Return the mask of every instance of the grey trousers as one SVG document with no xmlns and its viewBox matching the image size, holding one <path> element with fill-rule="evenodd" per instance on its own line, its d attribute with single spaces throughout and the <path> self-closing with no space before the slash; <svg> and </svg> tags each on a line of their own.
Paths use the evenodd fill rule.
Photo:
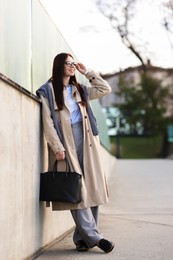
<svg viewBox="0 0 173 260">
<path fill-rule="evenodd" d="M 71 210 L 71 213 L 73 218 L 76 225 L 76 228 L 74 232 L 73 239 L 74 243 L 77 244 L 79 240 L 84 240 L 88 246 L 89 247 L 91 247 L 95 246 L 98 241 L 103 238 L 101 234 L 99 232 L 97 227 L 98 221 L 98 206 L 94 207 L 82 209 Z M 72 130 L 76 148 L 80 166 L 83 171 L 83 130 L 82 123 L 77 123 L 79 124 L 72 125 Z M 83 174 L 85 174 L 84 171 Z"/>
<path fill-rule="evenodd" d="M 90 248 L 96 245 L 96 244 L 99 240 L 103 238 L 103 237 L 99 232 L 97 227 L 98 215 L 98 207 L 91 207 L 91 208 L 72 210 L 71 209 L 71 213 L 75 222 L 76 226 L 73 236 L 73 240 L 75 244 L 78 244 L 79 239 L 80 240 L 84 240 L 88 246 Z"/>
</svg>

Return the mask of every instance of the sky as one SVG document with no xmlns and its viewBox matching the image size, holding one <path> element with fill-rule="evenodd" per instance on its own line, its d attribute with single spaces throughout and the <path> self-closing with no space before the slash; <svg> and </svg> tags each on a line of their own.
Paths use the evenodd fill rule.
<svg viewBox="0 0 173 260">
<path fill-rule="evenodd" d="M 135 66 L 140 65 L 138 60 L 123 44 L 117 32 L 112 28 L 108 19 L 99 12 L 93 0 L 40 0 L 52 19 L 67 41 L 77 57 L 79 61 L 85 64 L 87 68 L 93 69 L 104 74 L 117 72 L 130 66 Z M 131 27 L 136 36 L 135 38 L 135 43 L 142 52 L 143 57 L 150 59 L 152 65 L 166 68 L 173 67 L 173 49 L 172 49 L 167 35 L 161 23 L 161 19 L 163 16 L 163 7 L 160 3 L 164 0 L 140 0 L 135 11 L 135 18 L 131 23 Z M 171 40 L 173 44 L 173 33 Z"/>
</svg>

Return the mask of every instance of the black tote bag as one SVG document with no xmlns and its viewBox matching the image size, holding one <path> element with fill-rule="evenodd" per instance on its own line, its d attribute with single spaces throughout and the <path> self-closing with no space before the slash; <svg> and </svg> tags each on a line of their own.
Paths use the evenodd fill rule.
<svg viewBox="0 0 173 260">
<path fill-rule="evenodd" d="M 66 171 L 57 171 L 57 165 L 58 161 L 55 161 L 53 169 L 53 171 L 45 172 L 40 174 L 40 201 L 45 201 L 64 202 L 77 203 L 81 202 L 82 198 L 81 197 L 81 175 L 75 172 L 71 172 L 71 171 L 67 169 L 68 164 L 66 159 Z"/>
</svg>

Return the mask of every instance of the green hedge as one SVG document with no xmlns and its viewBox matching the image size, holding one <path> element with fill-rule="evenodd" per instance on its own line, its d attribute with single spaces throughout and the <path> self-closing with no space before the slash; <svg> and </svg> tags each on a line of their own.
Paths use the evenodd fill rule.
<svg viewBox="0 0 173 260">
<path fill-rule="evenodd" d="M 136 136 L 138 137 L 130 136 L 120 136 L 119 139 L 119 150 L 120 158 L 129 159 L 145 159 L 158 158 L 162 145 L 162 138 L 160 137 L 150 137 Z M 116 150 L 117 142 L 117 137 L 111 137 L 110 140 L 111 140 L 112 148 L 112 154 L 116 156 L 117 154 Z M 171 143 L 171 149 L 170 153 L 173 154 L 173 146 Z"/>
</svg>

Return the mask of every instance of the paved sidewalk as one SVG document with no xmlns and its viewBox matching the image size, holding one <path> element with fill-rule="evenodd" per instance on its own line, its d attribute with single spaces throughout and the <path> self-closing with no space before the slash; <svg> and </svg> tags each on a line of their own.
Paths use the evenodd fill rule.
<svg viewBox="0 0 173 260">
<path fill-rule="evenodd" d="M 122 160 L 120 159 L 116 161 L 115 168 L 110 177 L 109 181 L 110 203 L 100 208 L 100 229 L 105 237 L 115 242 L 115 248 L 111 253 L 107 254 L 103 253 L 100 249 L 96 247 L 89 251 L 84 253 L 76 252 L 72 240 L 72 233 L 50 248 L 37 258 L 39 260 L 52 260 L 56 259 L 61 260 L 70 260 L 75 259 L 79 260 L 88 259 L 96 259 L 103 260 L 107 259 L 116 260 L 173 260 L 173 160 Z"/>
</svg>

